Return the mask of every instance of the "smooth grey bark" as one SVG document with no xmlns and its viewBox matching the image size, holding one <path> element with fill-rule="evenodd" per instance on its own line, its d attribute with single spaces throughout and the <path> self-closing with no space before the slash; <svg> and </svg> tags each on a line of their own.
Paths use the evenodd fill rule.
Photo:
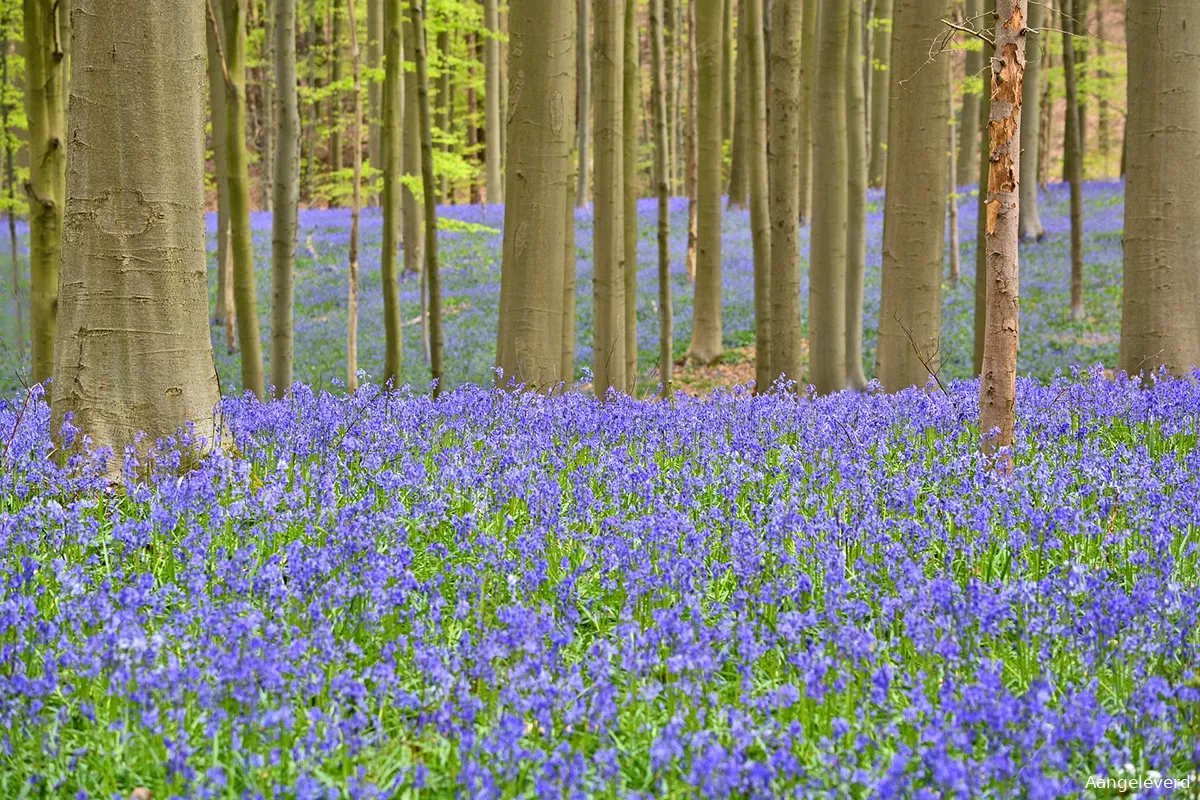
<svg viewBox="0 0 1200 800">
<path fill-rule="evenodd" d="M 576 207 L 583 207 L 587 205 L 592 196 L 591 179 L 591 144 L 590 140 L 592 108 L 591 4 L 593 0 L 577 0 L 578 21 L 577 28 L 577 104 L 578 168 L 576 174 Z"/>
<path fill-rule="evenodd" d="M 262 400 L 265 391 L 261 339 L 259 327 L 252 233 L 250 225 L 249 161 L 246 143 L 246 32 L 247 0 L 222 0 L 224 29 L 220 42 L 224 48 L 226 108 L 226 152 L 228 172 L 234 304 L 236 309 L 238 342 L 241 355 L 242 388 Z"/>
<path fill-rule="evenodd" d="M 771 107 L 769 161 L 771 232 L 771 372 L 769 384 L 785 378 L 798 385 L 802 377 L 801 331 L 800 326 L 799 217 L 797 185 L 799 180 L 801 100 L 800 79 L 802 58 L 800 38 L 802 15 L 796 4 L 776 0 L 772 5 L 770 58 L 772 62 L 770 85 Z"/>
<path fill-rule="evenodd" d="M 818 50 L 817 29 L 823 0 L 804 0 L 801 36 L 801 59 L 799 139 L 799 176 L 797 184 L 799 218 L 802 223 L 812 218 L 812 172 L 815 94 L 813 90 L 817 73 L 817 60 Z"/>
<path fill-rule="evenodd" d="M 749 129 L 752 122 L 748 99 L 747 44 L 745 38 L 748 26 L 745 15 L 749 4 L 743 0 L 738 0 L 738 26 L 736 35 L 731 31 L 726 32 L 726 42 L 738 38 L 736 65 L 731 66 L 734 76 L 732 84 L 726 81 L 726 87 L 734 86 L 732 118 L 729 139 L 730 163 L 727 197 L 728 208 L 747 208 L 750 188 L 749 162 L 752 157 L 749 141 Z M 727 62 L 726 72 L 730 70 Z"/>
<path fill-rule="evenodd" d="M 659 374 L 663 396 L 669 396 L 673 377 L 673 310 L 671 290 L 669 244 L 670 228 L 669 200 L 670 190 L 670 153 L 667 93 L 666 50 L 663 26 L 664 0 L 650 0 L 649 16 L 652 59 L 652 86 L 654 129 L 654 173 L 658 216 L 657 224 L 659 343 Z"/>
<path fill-rule="evenodd" d="M 22 273 L 18 250 L 16 215 L 15 170 L 14 166 L 12 137 L 7 134 L 12 107 L 8 102 L 4 102 L 2 108 L 4 128 L 6 132 L 5 143 L 5 173 L 8 202 L 7 217 L 10 243 L 11 290 L 14 306 L 14 339 L 17 362 L 20 368 L 25 369 L 26 337 L 24 315 L 24 298 L 21 291 Z M 12 53 L 11 43 L 6 37 L 0 57 L 1 70 L 0 79 L 0 86 L 7 86 L 9 79 L 9 60 Z"/>
<path fill-rule="evenodd" d="M 1200 0 L 1130 0 L 1125 10 L 1129 60 L 1125 214 L 1124 219 L 1124 295 L 1119 367 L 1131 375 L 1151 373 L 1164 366 L 1174 375 L 1185 375 L 1200 363 L 1200 203 L 1195 196 L 1200 177 L 1200 84 L 1196 79 L 1195 57 L 1200 49 Z"/>
<path fill-rule="evenodd" d="M 385 336 L 385 361 L 382 379 L 385 385 L 398 390 L 401 375 L 403 343 L 397 258 L 401 220 L 400 178 L 402 167 L 401 126 L 401 93 L 403 77 L 403 16 L 401 0 L 384 0 L 383 21 L 385 75 L 382 91 L 381 145 L 383 162 L 381 274 L 384 308 Z"/>
<path fill-rule="evenodd" d="M 950 10 L 949 0 L 895 0 L 892 49 L 890 130 L 883 242 L 883 266 L 877 376 L 887 391 L 898 391 L 914 385 L 924 386 L 940 365 L 940 339 L 948 173 L 945 147 L 950 89 L 947 70 L 938 68 L 922 69 L 928 59 L 929 42 L 941 32 Z"/>
<path fill-rule="evenodd" d="M 216 232 L 217 252 L 217 293 L 214 321 L 222 327 L 225 333 L 227 351 L 232 354 L 236 348 L 235 322 L 236 318 L 233 290 L 233 271 L 230 248 L 230 224 L 228 166 L 226 155 L 227 131 L 223 55 L 218 45 L 219 32 L 223 30 L 221 4 L 216 2 L 208 8 L 215 14 L 206 27 L 210 113 L 212 132 L 212 156 L 217 199 L 217 228 Z"/>
<path fill-rule="evenodd" d="M 889 106 L 890 77 L 888 73 L 891 57 L 891 43 L 893 0 L 876 0 L 874 12 L 874 26 L 872 64 L 874 72 L 870 96 L 871 112 L 870 162 L 868 178 L 870 187 L 883 189 L 886 177 L 886 154 Z"/>
<path fill-rule="evenodd" d="M 361 53 L 357 27 L 356 0 L 347 0 L 349 17 L 352 22 L 350 29 L 350 54 L 353 88 L 353 114 L 349 140 L 353 143 L 352 157 L 351 226 L 349 244 L 349 271 L 347 303 L 347 369 L 346 386 L 349 393 L 355 392 L 358 386 L 358 335 L 360 222 L 362 199 L 362 152 L 363 102 L 361 82 Z M 294 0 L 276 0 L 276 2 L 294 2 Z"/>
<path fill-rule="evenodd" d="M 485 159 L 487 203 L 501 205 L 504 201 L 501 163 L 501 80 L 499 0 L 484 0 L 484 22 L 486 30 L 484 41 L 485 63 Z"/>
<path fill-rule="evenodd" d="M 822 0 L 818 30 L 818 58 L 813 109 L 813 139 L 813 208 L 810 244 L 810 279 L 809 283 L 810 351 L 809 381 L 821 395 L 837 391 L 846 387 L 845 317 L 846 313 L 846 257 L 848 190 L 848 149 L 846 133 L 847 112 L 845 67 L 849 30 L 849 12 L 845 0 Z"/>
<path fill-rule="evenodd" d="M 428 290 L 430 358 L 431 374 L 434 383 L 432 394 L 436 398 L 445 390 L 444 357 L 441 292 L 437 229 L 438 225 L 433 160 L 432 119 L 429 86 L 427 43 L 425 31 L 425 14 L 426 0 L 410 0 L 416 80 L 422 182 L 424 205 L 425 268 Z"/>
<path fill-rule="evenodd" d="M 593 8 L 595 19 L 593 88 L 595 116 L 594 259 L 593 299 L 594 317 L 593 358 L 594 389 L 597 396 L 604 400 L 610 390 L 626 391 L 624 268 L 623 113 L 623 33 L 625 0 L 596 0 Z"/>
<path fill-rule="evenodd" d="M 300 124 L 298 106 L 296 48 L 296 0 L 272 0 L 275 4 L 275 77 L 279 131 L 273 183 L 274 211 L 272 219 L 272 281 L 273 285 L 271 347 L 272 380 L 277 396 L 281 397 L 293 385 L 292 354 L 294 344 L 294 268 L 297 234 L 299 194 L 299 146 Z"/>
<path fill-rule="evenodd" d="M 868 159 L 867 140 L 867 108 L 863 82 L 861 77 L 862 59 L 863 0 L 849 0 L 849 30 L 846 69 L 848 172 L 847 242 L 846 249 L 846 305 L 845 328 L 846 384 L 849 389 L 863 390 L 867 385 L 863 364 L 863 317 L 866 246 L 866 203 Z"/>
<path fill-rule="evenodd" d="M 975 144 L 981 134 L 980 125 L 980 106 L 983 93 L 977 94 L 965 92 L 962 99 L 961 123 L 959 127 L 960 142 L 959 155 L 957 160 L 958 172 L 954 179 L 956 187 L 966 186 L 973 182 L 978 171 L 978 149 Z M 969 42 L 973 46 L 965 55 L 965 71 L 967 79 L 986 75 L 986 66 L 982 52 L 979 48 L 980 42 L 974 40 Z M 984 13 L 985 7 L 991 0 L 965 0 L 966 22 L 977 28 L 984 22 L 980 17 Z M 987 92 L 985 76 L 983 92 Z"/>
<path fill-rule="evenodd" d="M 371 75 L 367 83 L 368 159 L 370 167 L 377 172 L 383 168 L 383 158 L 381 129 L 382 109 L 382 82 L 374 76 L 383 65 L 383 42 L 384 36 L 383 21 L 384 15 L 383 0 L 366 0 L 367 14 L 367 26 L 366 65 Z"/>
<path fill-rule="evenodd" d="M 756 351 L 755 374 L 757 392 L 770 390 L 772 375 L 771 265 L 771 221 L 768 179 L 767 107 L 766 88 L 766 48 L 764 26 L 763 0 L 739 0 L 741 8 L 745 8 L 745 29 L 741 39 L 744 51 L 740 59 L 745 61 L 746 119 L 747 168 L 749 180 L 752 244 L 753 248 Z"/>
<path fill-rule="evenodd" d="M 1061 0 L 1063 23 L 1063 65 L 1066 101 L 1064 144 L 1064 170 L 1070 189 L 1071 283 L 1071 315 L 1074 320 L 1081 321 L 1085 318 L 1083 290 L 1083 213 L 1082 180 L 1083 138 L 1081 126 L 1081 106 L 1077 84 L 1074 37 L 1069 33 L 1074 6 L 1073 0 Z"/>
<path fill-rule="evenodd" d="M 208 326 L 204 208 L 205 9 L 189 0 L 164 0 L 147 6 L 91 0 L 72 0 L 75 28 L 67 187 L 58 336 L 51 398 L 53 431 L 58 432 L 67 413 L 95 447 L 112 447 L 115 456 L 106 464 L 110 476 L 120 480 L 126 446 L 138 443 L 143 452 L 183 427 L 207 441 L 197 449 L 211 447 L 216 437 L 214 409 L 220 397 Z"/>
<path fill-rule="evenodd" d="M 624 300 L 626 385 L 631 393 L 636 391 L 638 376 L 638 323 L 637 300 L 638 242 L 638 202 L 639 188 L 638 171 L 639 139 L 642 122 L 641 105 L 641 70 L 637 7 L 637 0 L 626 0 L 623 24 L 623 93 L 622 139 L 624 250 Z"/>
<path fill-rule="evenodd" d="M 401 185 L 402 205 L 402 233 L 404 266 L 406 274 L 419 275 L 423 269 L 423 227 L 424 211 L 422 202 L 413 187 L 421 183 L 420 146 L 418 89 L 415 70 L 407 70 L 407 60 L 411 53 L 413 38 L 411 15 L 406 15 L 403 36 L 403 56 L 406 60 L 402 91 L 402 162 L 404 178 Z M 427 318 L 423 317 L 422 326 L 427 325 Z"/>
<path fill-rule="evenodd" d="M 695 34 L 697 63 L 697 102 L 693 105 L 697 135 L 697 256 L 692 338 L 688 353 L 689 360 L 710 365 L 722 356 L 723 342 L 721 276 L 722 175 L 721 99 L 723 92 L 722 40 L 724 35 L 721 0 L 693 0 L 695 11 Z"/>
<path fill-rule="evenodd" d="M 58 315 L 64 205 L 66 201 L 66 116 L 67 76 L 60 30 L 63 9 L 60 0 L 24 0 L 24 21 L 25 90 L 29 172 L 25 187 L 30 209 L 30 322 L 32 377 L 37 384 L 50 378 L 55 365 L 56 322 Z"/>
<path fill-rule="evenodd" d="M 1043 39 L 1049 32 L 1027 38 L 1027 65 L 1024 76 L 1021 124 L 1021 140 L 1024 144 L 1021 162 L 1020 189 L 1020 238 L 1024 241 L 1041 241 L 1045 236 L 1045 229 L 1040 218 L 1038 193 L 1039 155 L 1038 139 L 1041 128 L 1041 97 L 1042 79 L 1041 70 Z M 1047 10 L 1042 2 L 1029 3 L 1029 28 L 1040 31 L 1044 26 Z"/>
</svg>

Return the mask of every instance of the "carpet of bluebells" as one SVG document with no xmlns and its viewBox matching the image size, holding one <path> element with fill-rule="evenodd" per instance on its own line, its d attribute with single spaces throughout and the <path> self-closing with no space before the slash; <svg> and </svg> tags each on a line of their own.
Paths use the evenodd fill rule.
<svg viewBox="0 0 1200 800">
<path fill-rule="evenodd" d="M 127 462 L 125 489 L 110 489 L 93 460 L 50 458 L 49 413 L 38 397 L 0 409 L 0 797 L 124 798 L 137 785 L 165 797 L 815 797 L 947 798 L 1076 796 L 1092 775 L 1186 775 L 1200 759 L 1200 430 L 1200 385 L 1184 380 L 1141 386 L 1097 371 L 1020 385 L 1018 444 L 1011 476 L 990 469 L 978 453 L 976 384 L 826 397 L 735 392 L 667 402 L 517 395 L 465 386 L 441 399 L 367 386 L 351 397 L 299 387 L 282 403 L 228 398 L 221 407 L 223 442 L 210 456 L 186 464 L 168 442 L 154 461 Z"/>
</svg>

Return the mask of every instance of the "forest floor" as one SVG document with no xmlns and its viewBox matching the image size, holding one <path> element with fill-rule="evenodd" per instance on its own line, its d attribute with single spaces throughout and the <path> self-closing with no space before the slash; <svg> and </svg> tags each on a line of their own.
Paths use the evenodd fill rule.
<svg viewBox="0 0 1200 800">
<path fill-rule="evenodd" d="M 1052 185 L 1040 201 L 1047 239 L 1021 247 L 1022 330 L 1018 372 L 1046 379 L 1075 365 L 1114 365 L 1120 340 L 1122 184 L 1109 182 L 1085 185 L 1085 320 L 1076 323 L 1070 316 L 1068 195 L 1064 184 Z M 491 384 L 495 356 L 503 214 L 503 207 L 455 206 L 440 208 L 447 384 Z M 349 210 L 335 209 L 300 212 L 301 243 L 296 266 L 295 379 L 315 387 L 331 388 L 344 379 L 348 268 Z M 752 251 L 748 211 L 727 209 L 722 223 L 724 359 L 713 367 L 677 369 L 676 384 L 685 392 L 702 392 L 751 380 L 754 342 Z M 960 196 L 961 281 L 943 285 L 943 375 L 951 379 L 970 375 L 973 334 L 975 194 L 966 191 Z M 658 321 L 654 200 L 639 205 L 638 348 L 641 393 L 657 393 Z M 359 346 L 359 366 L 371 375 L 383 365 L 382 304 L 379 263 L 380 219 L 377 209 L 363 213 Z M 868 377 L 873 376 L 881 284 L 882 197 L 874 192 L 869 197 L 864 312 L 864 365 Z M 684 271 L 687 201 L 673 198 L 671 252 L 676 362 L 681 364 L 690 340 L 693 288 Z M 590 208 L 577 212 L 578 277 L 576 379 L 585 379 L 592 353 L 592 224 Z M 405 324 L 402 379 L 418 391 L 429 385 L 429 371 L 422 342 L 418 276 L 409 274 L 400 283 Z M 269 356 L 271 280 L 270 214 L 256 213 L 252 217 L 264 358 Z M 11 272 L 6 263 L 0 270 L 0 343 L 0 394 L 18 389 L 16 358 L 12 340 Z M 226 348 L 223 329 L 212 327 L 218 373 L 227 392 L 240 388 L 240 357 Z M 801 299 L 803 336 L 807 338 L 807 270 L 808 228 L 802 231 Z M 215 219 L 209 215 L 211 301 L 215 304 Z M 27 232 L 22 226 L 19 233 L 22 258 L 28 258 Z"/>
</svg>

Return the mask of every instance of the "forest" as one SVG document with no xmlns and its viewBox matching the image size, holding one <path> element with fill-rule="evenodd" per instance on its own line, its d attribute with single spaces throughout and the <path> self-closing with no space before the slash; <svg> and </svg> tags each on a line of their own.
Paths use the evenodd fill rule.
<svg viewBox="0 0 1200 800">
<path fill-rule="evenodd" d="M 0 670 L 0 796 L 18 798 L 892 798 L 1193 796 L 1200 784 L 1200 0 L 0 0 Z"/>
</svg>

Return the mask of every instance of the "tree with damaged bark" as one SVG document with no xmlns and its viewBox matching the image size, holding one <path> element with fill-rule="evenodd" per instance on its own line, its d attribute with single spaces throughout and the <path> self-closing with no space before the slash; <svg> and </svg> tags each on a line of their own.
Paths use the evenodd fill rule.
<svg viewBox="0 0 1200 800">
<path fill-rule="evenodd" d="M 945 145 L 950 87 L 946 69 L 924 67 L 929 58 L 929 42 L 942 34 L 950 9 L 949 0 L 896 0 L 892 48 L 890 129 L 883 239 L 882 290 L 876 375 L 887 391 L 897 391 L 913 385 L 922 386 L 938 371 L 941 327 L 943 261 L 945 253 L 945 231 L 949 177 Z"/>
<path fill-rule="evenodd" d="M 215 438 L 213 410 L 220 398 L 208 326 L 204 201 L 205 9 L 191 0 L 165 0 L 151 5 L 76 0 L 71 112 L 65 211 L 61 292 L 51 400 L 52 430 L 58 432 L 67 414 L 96 447 L 111 447 L 115 457 L 106 465 L 110 476 L 120 476 L 125 448 L 141 440 L 144 448 L 188 425 L 211 446 Z"/>
<path fill-rule="evenodd" d="M 64 205 L 66 201 L 66 111 L 67 77 L 63 56 L 65 47 L 61 33 L 61 16 L 67 11 L 59 0 L 24 0 L 24 33 L 26 114 L 29 149 L 29 177 L 25 185 L 30 211 L 30 331 L 33 382 L 41 383 L 50 377 L 55 367 L 55 346 Z"/>
<path fill-rule="evenodd" d="M 846 57 L 849 32 L 849 10 L 844 0 L 823 0 L 819 12 L 818 57 L 813 118 L 821 123 L 814 126 L 813 149 L 813 210 L 810 249 L 809 311 L 810 315 L 810 357 L 809 380 L 822 395 L 846 388 L 845 314 L 846 310 L 846 237 L 848 201 L 848 155 L 846 129 Z"/>
<path fill-rule="evenodd" d="M 800 123 L 802 117 L 800 81 L 802 64 L 800 28 L 802 16 L 795 3 L 773 2 L 771 13 L 771 113 L 769 161 L 771 232 L 771 331 L 770 384 L 784 377 L 798 384 L 802 376 L 800 314 L 799 236 L 800 232 L 798 202 Z"/>
<path fill-rule="evenodd" d="M 1021 152 L 1021 113 L 1027 37 L 1027 0 L 996 0 L 997 21 L 993 38 L 995 54 L 990 60 L 989 170 L 987 187 L 986 226 L 987 231 L 986 328 L 980 388 L 980 428 L 984 453 L 991 454 L 1012 445 L 1015 425 L 1016 378 L 1019 325 L 1019 183 Z M 1011 467 L 1011 454 L 1001 465 Z"/>
<path fill-rule="evenodd" d="M 1169 0 L 1153 0 L 1130 0 L 1125 10 L 1129 62 L 1128 71 L 1127 167 L 1124 242 L 1124 288 L 1119 367 L 1132 375 L 1152 373 L 1162 367 L 1179 376 L 1200 365 L 1200 269 L 1195 261 L 1200 250 L 1200 206 L 1194 193 L 1200 181 L 1200 91 L 1193 61 L 1200 48 L 1200 0 Z"/>
<path fill-rule="evenodd" d="M 294 268 L 297 236 L 299 193 L 299 124 L 295 46 L 296 0 L 274 0 L 276 7 L 275 34 L 277 115 L 279 130 L 273 186 L 274 210 L 272 221 L 272 272 L 273 280 L 271 350 L 272 382 L 279 397 L 293 384 L 292 353 L 294 345 Z M 354 0 L 348 0 L 352 10 Z M 352 250 L 357 248 L 354 240 Z"/>
<path fill-rule="evenodd" d="M 595 5 L 594 34 L 593 95 L 595 122 L 594 253 L 593 302 L 594 311 L 593 362 L 594 387 L 597 395 L 603 399 L 610 389 L 623 392 L 627 389 L 625 352 L 626 342 L 625 315 L 623 148 L 624 0 L 597 0 Z"/>
<path fill-rule="evenodd" d="M 569 178 L 572 169 L 573 123 L 576 88 L 574 72 L 576 15 L 574 4 L 548 0 L 538 0 L 511 7 L 509 19 L 511 69 L 524 78 L 521 91 L 510 97 L 505 159 L 509 172 L 502 265 L 497 363 L 506 385 L 510 380 L 538 391 L 550 390 L 573 376 L 562 371 L 571 366 L 564 364 L 564 281 L 567 270 L 574 271 L 574 258 L 567 263 L 568 214 L 574 220 Z M 571 327 L 569 346 L 573 356 L 575 328 Z"/>
<path fill-rule="evenodd" d="M 697 253 L 693 329 L 687 358 L 701 364 L 712 364 L 723 354 L 723 330 L 721 284 L 722 164 L 722 133 L 721 124 L 723 15 L 721 0 L 693 0 L 695 15 L 694 34 L 697 62 L 697 95 L 693 110 L 697 140 Z"/>
</svg>

